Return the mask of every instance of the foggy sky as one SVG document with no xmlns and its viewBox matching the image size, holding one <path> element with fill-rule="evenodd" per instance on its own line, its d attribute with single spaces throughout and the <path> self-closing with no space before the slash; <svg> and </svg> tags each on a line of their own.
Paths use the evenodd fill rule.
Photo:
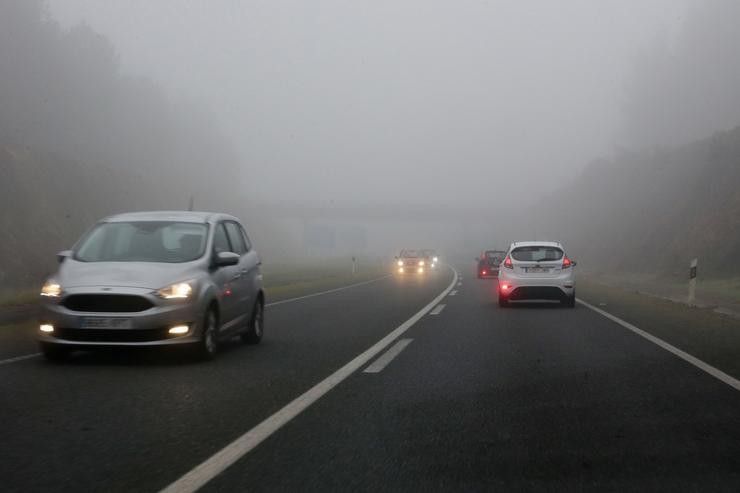
<svg viewBox="0 0 740 493">
<path fill-rule="evenodd" d="M 193 100 L 212 112 L 239 152 L 244 187 L 251 197 L 274 201 L 303 199 L 364 203 L 387 202 L 492 204 L 492 198 L 510 206 L 525 197 L 531 202 L 573 180 L 591 159 L 611 154 L 617 146 L 625 84 L 640 52 L 658 36 L 671 43 L 692 0 L 608 1 L 577 0 L 563 1 L 347 1 L 135 0 L 50 0 L 50 14 L 66 27 L 85 22 L 111 40 L 119 52 L 123 72 L 148 77 L 163 86 L 173 98 Z"/>
</svg>

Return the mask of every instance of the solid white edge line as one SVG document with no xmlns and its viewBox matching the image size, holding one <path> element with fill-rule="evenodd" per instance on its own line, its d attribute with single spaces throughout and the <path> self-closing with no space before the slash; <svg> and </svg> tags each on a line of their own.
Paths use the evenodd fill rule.
<svg viewBox="0 0 740 493">
<path fill-rule="evenodd" d="M 0 366 L 7 364 L 9 364 L 20 361 L 37 357 L 41 355 L 41 353 L 32 353 L 34 354 L 29 354 L 11 358 L 8 359 L 0 360 Z"/>
<path fill-rule="evenodd" d="M 399 355 L 413 340 L 409 338 L 399 340 L 389 349 L 379 357 L 371 364 L 363 370 L 363 373 L 379 373 Z"/>
<path fill-rule="evenodd" d="M 340 291 L 376 282 L 391 277 L 391 275 L 386 275 L 381 277 L 377 278 L 332 289 L 320 292 L 310 294 L 293 298 L 286 299 L 273 302 L 265 304 L 265 307 L 277 306 L 278 305 L 297 301 L 305 299 L 323 295 Z"/>
<path fill-rule="evenodd" d="M 730 386 L 737 390 L 740 390 L 740 381 L 716 368 L 693 356 L 683 351 L 655 336 L 603 310 L 580 299 L 576 299 L 579 303 L 653 343 L 696 367 Z"/>
<path fill-rule="evenodd" d="M 448 294 L 457 280 L 457 272 L 453 271 L 453 281 L 444 291 L 418 312 L 375 344 L 339 369 L 253 428 L 245 433 L 161 491 L 165 493 L 188 493 L 196 491 L 218 475 L 290 421 L 378 354 L 417 322 Z"/>
</svg>

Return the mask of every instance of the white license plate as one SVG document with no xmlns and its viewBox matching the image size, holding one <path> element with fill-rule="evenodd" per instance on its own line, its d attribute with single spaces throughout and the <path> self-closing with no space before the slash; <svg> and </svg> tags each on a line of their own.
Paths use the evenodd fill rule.
<svg viewBox="0 0 740 493">
<path fill-rule="evenodd" d="M 531 268 L 527 268 L 527 273 L 547 273 L 551 270 L 549 268 L 535 267 L 529 267 Z"/>
<path fill-rule="evenodd" d="M 116 317 L 118 318 L 98 317 L 83 317 L 81 320 L 81 328 L 98 329 L 130 329 L 132 325 L 130 318 L 124 318 Z"/>
</svg>

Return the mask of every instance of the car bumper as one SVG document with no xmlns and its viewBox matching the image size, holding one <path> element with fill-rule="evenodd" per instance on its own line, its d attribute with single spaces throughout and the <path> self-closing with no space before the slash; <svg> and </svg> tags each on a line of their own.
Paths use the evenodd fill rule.
<svg viewBox="0 0 740 493">
<path fill-rule="evenodd" d="M 542 278 L 520 277 L 506 273 L 502 269 L 498 277 L 498 292 L 500 296 L 503 296 L 511 300 L 535 300 L 539 299 L 548 300 L 559 300 L 571 297 L 575 294 L 575 280 L 572 273 L 561 274 L 560 276 L 548 278 Z"/>
<path fill-rule="evenodd" d="M 127 290 L 125 294 L 133 294 L 148 298 L 153 304 L 152 308 L 136 312 L 86 311 L 76 311 L 54 302 L 42 304 L 39 314 L 39 324 L 48 324 L 53 326 L 53 332 L 49 333 L 38 331 L 38 340 L 43 343 L 80 347 L 141 346 L 157 346 L 187 344 L 197 342 L 199 338 L 201 314 L 194 301 L 165 301 L 153 298 L 149 293 L 137 292 L 137 290 Z M 102 327 L 91 327 L 90 321 L 104 321 L 108 319 L 115 319 L 126 326 L 120 328 Z M 181 325 L 188 325 L 188 333 L 180 335 L 168 334 L 169 329 Z M 81 294 L 73 292 L 67 294 Z"/>
<path fill-rule="evenodd" d="M 418 275 L 423 274 L 427 272 L 434 267 L 425 266 L 423 267 L 397 267 L 395 271 L 398 274 L 404 275 L 405 274 L 413 274 Z"/>
</svg>

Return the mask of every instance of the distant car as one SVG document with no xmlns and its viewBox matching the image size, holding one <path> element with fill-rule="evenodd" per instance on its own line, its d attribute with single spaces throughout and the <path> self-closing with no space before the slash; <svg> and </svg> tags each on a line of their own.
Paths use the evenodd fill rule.
<svg viewBox="0 0 740 493">
<path fill-rule="evenodd" d="M 248 344 L 260 343 L 264 330 L 264 294 L 260 260 L 239 220 L 226 214 L 193 212 L 141 212 L 117 215 L 101 220 L 82 237 L 71 251 L 60 252 L 58 256 L 61 264 L 57 272 L 42 286 L 39 337 L 41 351 L 48 359 L 59 360 L 75 349 L 88 350 L 106 346 L 115 347 L 189 345 L 204 359 L 213 359 L 219 341 L 238 335 Z"/>
<path fill-rule="evenodd" d="M 407 250 L 402 250 L 396 258 L 396 272 L 400 274 L 423 274 L 429 270 L 430 266 L 422 250 Z"/>
<path fill-rule="evenodd" d="M 518 242 L 511 245 L 501 266 L 498 279 L 498 302 L 501 307 L 507 307 L 510 301 L 519 300 L 559 300 L 563 304 L 571 308 L 575 306 L 576 294 L 575 277 L 574 270 L 576 263 L 567 256 L 562 245 L 556 242 L 530 241 L 532 242 Z"/>
<path fill-rule="evenodd" d="M 422 252 L 425 259 L 430 268 L 434 270 L 437 268 L 439 259 L 437 254 L 435 250 L 431 249 L 426 249 L 422 251 Z"/>
<path fill-rule="evenodd" d="M 485 250 L 477 259 L 477 276 L 479 279 L 486 278 L 497 278 L 499 273 L 499 268 L 500 264 L 504 259 L 506 255 L 506 252 L 501 250 Z"/>
</svg>

